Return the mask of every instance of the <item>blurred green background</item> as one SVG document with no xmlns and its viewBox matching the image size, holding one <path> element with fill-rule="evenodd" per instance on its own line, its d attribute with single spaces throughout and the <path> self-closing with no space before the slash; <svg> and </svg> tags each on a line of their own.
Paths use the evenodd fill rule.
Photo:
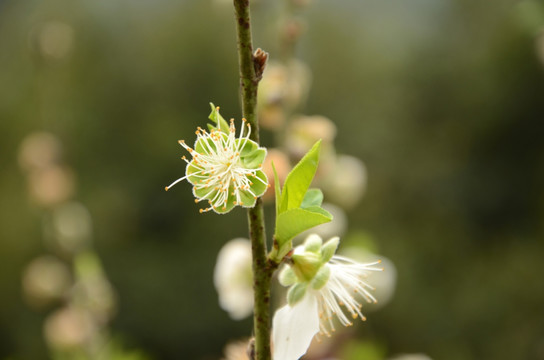
<svg viewBox="0 0 544 360">
<path fill-rule="evenodd" d="M 394 300 L 356 328 L 362 338 L 377 343 L 385 355 L 420 351 L 435 359 L 544 359 L 544 101 L 543 54 L 544 4 L 534 1 L 438 0 L 315 0 L 303 15 L 307 27 L 296 53 L 312 69 L 313 81 L 305 113 L 326 115 L 337 124 L 336 150 L 363 159 L 368 170 L 368 189 L 362 202 L 349 215 L 350 229 L 371 232 L 381 253 L 397 264 L 398 282 Z M 63 160 L 78 178 L 75 198 L 87 207 L 92 217 L 94 246 L 119 300 L 110 328 L 128 349 L 141 349 L 155 359 L 220 359 L 224 343 L 250 334 L 251 320 L 234 322 L 219 308 L 212 278 L 217 252 L 227 240 L 247 234 L 245 212 L 239 208 L 227 215 L 199 214 L 187 183 L 165 192 L 164 187 L 185 172 L 177 139 L 193 140 L 195 127 L 204 125 L 212 100 L 226 116 L 240 118 L 234 14 L 228 1 L 162 0 L 2 0 L 0 10 L 0 359 L 48 359 L 41 326 L 49 310 L 36 311 L 23 302 L 21 274 L 30 260 L 47 251 L 43 240 L 42 211 L 29 200 L 25 177 L 17 162 L 20 143 L 31 132 L 47 131 L 56 135 L 63 145 Z M 277 1 L 261 0 L 253 7 L 254 41 L 275 59 Z M 69 34 L 61 45 L 44 45 L 43 27 L 50 24 L 62 24 Z"/>
</svg>

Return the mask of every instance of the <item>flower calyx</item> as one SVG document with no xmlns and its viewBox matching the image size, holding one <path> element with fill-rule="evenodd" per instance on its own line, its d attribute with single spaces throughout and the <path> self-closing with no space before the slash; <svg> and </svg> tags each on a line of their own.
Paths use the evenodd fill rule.
<svg viewBox="0 0 544 360">
<path fill-rule="evenodd" d="M 289 289 L 288 296 L 288 303 L 292 306 L 302 298 L 308 288 L 319 290 L 326 284 L 330 276 L 330 269 L 325 264 L 331 259 L 335 252 L 339 242 L 339 238 L 337 237 L 331 239 L 324 244 L 318 235 L 310 235 L 306 240 L 303 246 L 298 246 L 288 260 L 288 265 L 279 273 L 279 281 L 284 286 L 289 286 L 294 285 Z"/>
</svg>

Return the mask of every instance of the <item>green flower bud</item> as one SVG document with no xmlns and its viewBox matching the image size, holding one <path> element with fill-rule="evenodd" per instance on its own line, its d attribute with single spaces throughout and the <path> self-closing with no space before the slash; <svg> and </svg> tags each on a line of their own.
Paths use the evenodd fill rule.
<svg viewBox="0 0 544 360">
<path fill-rule="evenodd" d="M 292 268 L 298 278 L 302 281 L 306 282 L 312 280 L 315 275 L 322 265 L 321 256 L 322 255 L 312 252 L 307 251 L 301 254 L 294 254 L 291 258 L 293 262 Z"/>
</svg>

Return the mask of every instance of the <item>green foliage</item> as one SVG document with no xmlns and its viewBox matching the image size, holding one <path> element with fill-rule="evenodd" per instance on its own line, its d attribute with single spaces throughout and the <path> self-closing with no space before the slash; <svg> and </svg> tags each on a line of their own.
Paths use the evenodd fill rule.
<svg viewBox="0 0 544 360">
<path fill-rule="evenodd" d="M 283 189 L 280 205 L 280 212 L 291 209 L 299 208 L 300 207 L 317 169 L 319 161 L 319 154 L 321 141 L 318 141 L 293 169 L 287 176 Z"/>
<path fill-rule="evenodd" d="M 319 189 L 309 189 L 306 193 L 304 198 L 301 204 L 301 208 L 305 208 L 316 207 L 314 206 L 320 207 L 323 201 L 323 194 L 321 190 Z"/>
<path fill-rule="evenodd" d="M 283 258 L 292 248 L 292 244 L 291 240 L 297 235 L 304 231 L 321 224 L 328 222 L 332 220 L 332 215 L 320 206 L 323 200 L 323 193 L 318 189 L 308 189 L 316 172 L 319 161 L 319 154 L 321 141 L 318 141 L 300 161 L 288 175 L 281 192 L 277 175 L 274 168 L 275 178 L 276 208 L 277 215 L 276 220 L 274 248 L 270 256 L 275 262 L 280 262 Z"/>
</svg>

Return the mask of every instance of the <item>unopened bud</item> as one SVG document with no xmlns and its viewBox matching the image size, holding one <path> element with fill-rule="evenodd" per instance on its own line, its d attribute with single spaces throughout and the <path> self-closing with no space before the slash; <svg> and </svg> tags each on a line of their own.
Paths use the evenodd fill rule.
<svg viewBox="0 0 544 360">
<path fill-rule="evenodd" d="M 303 281 L 310 281 L 315 275 L 319 269 L 322 265 L 321 257 L 320 254 L 306 251 L 300 254 L 294 254 L 291 258 L 293 262 L 292 268 L 299 279 Z"/>
</svg>

